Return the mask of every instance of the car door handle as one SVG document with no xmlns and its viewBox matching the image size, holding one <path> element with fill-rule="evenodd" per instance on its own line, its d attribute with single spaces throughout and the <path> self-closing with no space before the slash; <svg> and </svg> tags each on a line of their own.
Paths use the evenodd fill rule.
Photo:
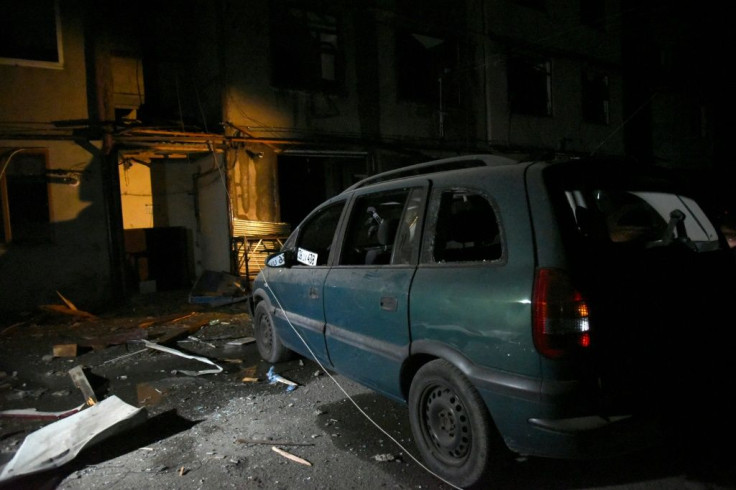
<svg viewBox="0 0 736 490">
<path fill-rule="evenodd" d="M 316 299 L 320 296 L 319 295 L 316 288 L 314 287 L 310 287 L 309 292 L 308 294 L 310 299 Z"/>
<path fill-rule="evenodd" d="M 385 296 L 380 298 L 380 305 L 381 309 L 388 311 L 396 311 L 398 307 L 398 300 L 394 297 L 387 297 Z"/>
</svg>

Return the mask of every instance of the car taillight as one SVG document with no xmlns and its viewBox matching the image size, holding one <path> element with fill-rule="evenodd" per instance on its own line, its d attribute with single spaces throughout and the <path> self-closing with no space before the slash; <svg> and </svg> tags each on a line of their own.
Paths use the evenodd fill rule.
<svg viewBox="0 0 736 490">
<path fill-rule="evenodd" d="M 588 306 L 581 294 L 574 288 L 567 273 L 559 269 L 541 268 L 536 271 L 533 295 L 533 338 L 536 349 L 544 356 L 553 359 L 558 359 L 575 350 L 590 347 L 590 330 Z"/>
</svg>

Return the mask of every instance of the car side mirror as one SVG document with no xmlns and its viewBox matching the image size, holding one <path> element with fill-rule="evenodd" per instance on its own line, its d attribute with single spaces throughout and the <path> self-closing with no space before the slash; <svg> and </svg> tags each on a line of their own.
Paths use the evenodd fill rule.
<svg viewBox="0 0 736 490">
<path fill-rule="evenodd" d="M 288 268 L 292 266 L 296 261 L 296 256 L 294 252 L 290 250 L 286 250 L 278 253 L 273 254 L 267 257 L 265 262 L 266 266 L 275 268 L 284 267 Z"/>
</svg>

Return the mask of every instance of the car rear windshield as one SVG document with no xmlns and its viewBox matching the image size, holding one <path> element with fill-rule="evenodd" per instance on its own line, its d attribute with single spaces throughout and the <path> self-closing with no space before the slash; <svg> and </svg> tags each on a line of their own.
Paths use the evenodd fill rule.
<svg viewBox="0 0 736 490">
<path fill-rule="evenodd" d="M 629 247 L 640 245 L 647 248 L 677 244 L 685 245 L 695 251 L 709 251 L 721 248 L 716 228 L 693 194 L 678 184 L 675 178 L 663 172 L 645 173 L 624 165 L 620 167 L 586 167 L 578 166 L 565 172 L 553 172 L 550 181 L 560 201 L 559 206 L 567 221 L 578 235 L 591 240 Z"/>
</svg>

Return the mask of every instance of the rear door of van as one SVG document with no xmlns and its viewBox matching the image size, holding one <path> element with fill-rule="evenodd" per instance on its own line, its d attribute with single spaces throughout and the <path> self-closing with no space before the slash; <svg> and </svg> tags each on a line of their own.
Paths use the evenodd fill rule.
<svg viewBox="0 0 736 490">
<path fill-rule="evenodd" d="M 586 365 L 587 377 L 596 376 L 595 384 L 600 387 L 600 408 L 609 413 L 629 412 L 662 415 L 671 420 L 694 420 L 717 413 L 728 397 L 724 396 L 733 381 L 733 356 L 727 338 L 734 325 L 729 319 L 736 296 L 733 285 L 736 278 L 736 263 L 699 196 L 667 172 L 624 165 L 590 161 L 547 167 L 544 178 L 563 235 L 569 271 L 590 305 L 591 343 L 591 363 Z"/>
</svg>

